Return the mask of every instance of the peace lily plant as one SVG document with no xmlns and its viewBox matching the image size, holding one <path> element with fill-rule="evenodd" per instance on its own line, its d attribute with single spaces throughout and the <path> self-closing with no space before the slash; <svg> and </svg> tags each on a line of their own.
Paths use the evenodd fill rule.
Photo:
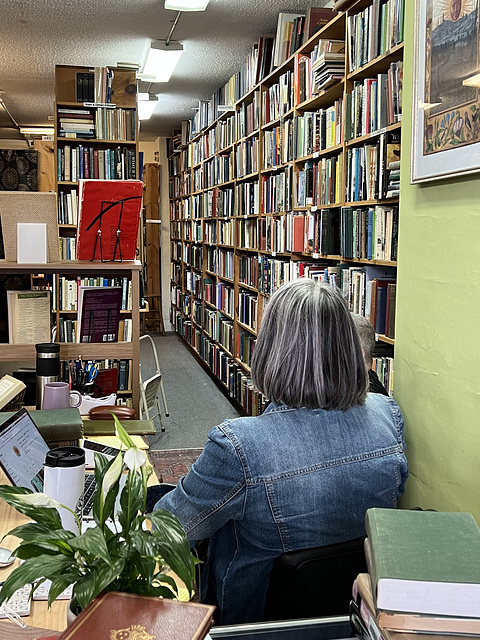
<svg viewBox="0 0 480 640">
<path fill-rule="evenodd" d="M 171 570 L 184 582 L 188 590 L 192 592 L 196 559 L 191 553 L 184 529 L 176 517 L 163 509 L 145 515 L 147 481 L 152 472 L 144 451 L 137 448 L 114 414 L 116 433 L 127 449 L 108 462 L 102 455 L 95 455 L 96 489 L 93 510 L 94 525 L 79 536 L 63 528 L 57 508 L 65 506 L 42 493 L 33 493 L 30 489 L 0 485 L 0 497 L 31 521 L 8 532 L 22 541 L 12 554 L 23 561 L 4 582 L 0 594 L 0 604 L 25 584 L 32 583 L 31 595 L 46 578 L 52 581 L 48 601 L 49 606 L 68 586 L 73 585 L 73 597 L 83 609 L 102 591 L 117 591 L 175 599 L 178 593 L 176 582 L 167 572 Z M 114 511 L 116 500 L 120 493 L 119 507 Z"/>
</svg>

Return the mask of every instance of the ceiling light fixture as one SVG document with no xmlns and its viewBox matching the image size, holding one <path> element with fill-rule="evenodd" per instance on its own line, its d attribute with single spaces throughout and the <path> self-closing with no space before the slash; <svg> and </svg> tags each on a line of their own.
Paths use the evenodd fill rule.
<svg viewBox="0 0 480 640">
<path fill-rule="evenodd" d="M 204 11 L 209 3 L 209 0 L 165 0 L 164 7 L 169 10 L 186 11 L 184 12 L 193 11 Z"/>
<path fill-rule="evenodd" d="M 143 93 L 137 93 L 138 101 L 138 119 L 141 121 L 150 119 L 158 103 L 158 98 L 155 94 Z"/>
<path fill-rule="evenodd" d="M 54 132 L 54 128 L 46 126 L 45 127 L 39 126 L 33 126 L 29 127 L 20 127 L 20 133 L 23 135 L 34 136 L 49 135 L 53 136 Z"/>
<path fill-rule="evenodd" d="M 142 73 L 139 77 L 142 80 L 154 83 L 168 82 L 183 52 L 183 47 L 179 42 L 175 41 L 156 40 L 151 43 Z"/>
</svg>

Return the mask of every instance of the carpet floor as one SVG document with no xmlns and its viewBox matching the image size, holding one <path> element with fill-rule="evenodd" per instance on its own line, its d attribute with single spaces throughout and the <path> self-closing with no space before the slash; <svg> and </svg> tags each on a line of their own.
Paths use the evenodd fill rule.
<svg viewBox="0 0 480 640">
<path fill-rule="evenodd" d="M 175 449 L 159 451 L 149 451 L 148 456 L 151 463 L 158 478 L 159 482 L 163 482 L 172 484 L 176 484 L 182 476 L 187 474 L 193 464 L 202 452 L 202 448 L 188 448 L 184 449 Z"/>
</svg>

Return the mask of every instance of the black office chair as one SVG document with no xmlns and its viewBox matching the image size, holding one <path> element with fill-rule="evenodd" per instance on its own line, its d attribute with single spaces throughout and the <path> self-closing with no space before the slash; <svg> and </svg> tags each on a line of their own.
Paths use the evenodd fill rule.
<svg viewBox="0 0 480 640">
<path fill-rule="evenodd" d="M 364 537 L 325 546 L 287 552 L 275 559 L 269 582 L 264 621 L 280 620 L 341 615 L 348 615 L 353 583 L 358 574 L 367 571 L 364 550 Z"/>
</svg>

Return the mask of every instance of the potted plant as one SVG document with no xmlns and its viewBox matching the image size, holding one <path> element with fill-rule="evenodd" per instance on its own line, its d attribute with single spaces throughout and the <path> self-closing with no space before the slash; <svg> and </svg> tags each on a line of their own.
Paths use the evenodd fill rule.
<svg viewBox="0 0 480 640">
<path fill-rule="evenodd" d="M 184 529 L 176 517 L 164 509 L 145 515 L 147 480 L 152 471 L 144 452 L 137 447 L 112 413 L 118 436 L 127 449 L 108 462 L 104 456 L 95 455 L 96 486 L 93 509 L 94 525 L 79 536 L 63 528 L 57 508 L 64 506 L 42 493 L 33 493 L 30 489 L 0 485 L 0 497 L 31 521 L 8 532 L 22 541 L 12 554 L 24 561 L 5 581 L 0 592 L 0 604 L 25 584 L 32 583 L 32 593 L 46 579 L 52 580 L 48 601 L 49 606 L 61 592 L 73 584 L 73 598 L 84 609 L 102 591 L 121 591 L 143 595 L 175 598 L 178 592 L 175 580 L 166 572 L 172 570 L 184 583 L 192 594 L 196 559 L 191 553 Z M 119 507 L 113 512 L 119 494 Z"/>
</svg>

